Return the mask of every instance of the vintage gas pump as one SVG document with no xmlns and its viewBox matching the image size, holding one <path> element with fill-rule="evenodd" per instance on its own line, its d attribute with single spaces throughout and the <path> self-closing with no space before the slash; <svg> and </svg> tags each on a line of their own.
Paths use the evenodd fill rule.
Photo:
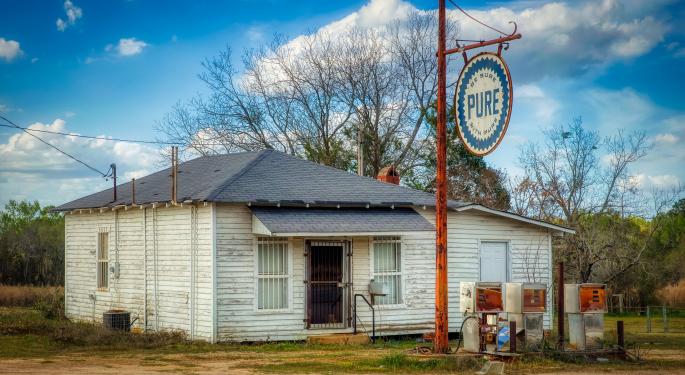
<svg viewBox="0 0 685 375">
<path fill-rule="evenodd" d="M 538 283 L 507 283 L 505 286 L 506 300 L 505 309 L 509 321 L 516 321 L 517 332 L 510 336 L 515 336 L 517 340 L 516 347 L 518 351 L 536 351 L 541 349 L 544 335 L 543 328 L 543 318 L 546 311 L 546 299 L 547 285 Z"/>
<path fill-rule="evenodd" d="M 569 348 L 577 350 L 588 350 L 601 349 L 602 345 L 604 329 L 604 315 L 607 311 L 606 292 L 606 285 L 602 284 L 584 283 L 585 284 L 565 284 L 564 292 L 565 296 L 564 301 L 564 307 L 567 317 L 569 328 Z"/>
<path fill-rule="evenodd" d="M 460 309 L 464 314 L 462 333 L 464 344 L 464 349 L 471 352 L 496 352 L 497 344 L 498 323 L 500 319 L 500 315 L 503 311 L 503 306 L 502 283 L 496 282 L 460 282 Z"/>
</svg>

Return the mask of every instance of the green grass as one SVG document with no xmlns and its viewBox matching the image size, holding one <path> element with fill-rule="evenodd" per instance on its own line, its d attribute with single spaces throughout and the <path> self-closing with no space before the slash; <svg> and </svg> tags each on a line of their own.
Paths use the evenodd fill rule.
<svg viewBox="0 0 685 375">
<path fill-rule="evenodd" d="M 379 358 L 365 359 L 360 359 L 353 356 L 337 356 L 332 360 L 322 360 L 318 357 L 313 359 L 283 361 L 257 366 L 257 369 L 265 372 L 282 373 L 381 373 L 389 372 L 394 373 L 398 372 L 407 373 L 437 373 L 472 372 L 482 367 L 484 360 L 471 357 L 462 357 L 448 356 L 435 358 L 427 357 L 410 356 L 404 353 L 394 353 Z"/>
<path fill-rule="evenodd" d="M 111 365 L 124 358 L 137 358 L 139 366 L 171 366 L 184 373 L 202 365 L 208 358 L 255 370 L 259 372 L 278 373 L 436 373 L 471 372 L 483 365 L 481 358 L 449 356 L 420 356 L 407 354 L 418 343 L 413 339 L 399 339 L 375 344 L 341 345 L 308 344 L 301 342 L 278 342 L 254 344 L 221 343 L 213 344 L 201 341 L 189 341 L 180 333 L 133 334 L 108 330 L 99 325 L 46 318 L 37 311 L 26 308 L 0 308 L 0 358 L 34 358 L 44 364 L 65 360 L 57 355 L 65 355 L 66 360 L 87 360 L 92 356 L 111 360 Z M 613 360 L 609 363 L 599 363 L 588 359 L 556 354 L 525 358 L 507 367 L 513 373 L 526 373 L 583 370 L 597 372 L 606 372 L 638 369 L 643 370 L 666 371 L 685 368 L 685 333 L 644 333 L 644 317 L 626 316 L 606 316 L 606 345 L 614 345 L 616 321 L 620 319 L 625 323 L 626 341 L 630 348 L 639 347 L 642 352 L 657 352 L 662 349 L 677 351 L 669 356 L 655 357 L 639 363 Z M 674 319 L 671 323 L 678 327 L 685 323 Z"/>
</svg>

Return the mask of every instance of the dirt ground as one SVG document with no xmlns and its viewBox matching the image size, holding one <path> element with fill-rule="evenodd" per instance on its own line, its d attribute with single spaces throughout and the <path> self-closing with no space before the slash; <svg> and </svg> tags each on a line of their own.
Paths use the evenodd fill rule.
<svg viewBox="0 0 685 375">
<path fill-rule="evenodd" d="M 265 372 L 278 373 L 278 363 L 305 361 L 313 359 L 320 361 L 335 361 L 334 357 L 325 356 L 321 351 L 299 351 L 291 353 L 264 353 L 222 352 L 197 354 L 107 355 L 103 356 L 86 352 L 55 356 L 48 359 L 34 358 L 0 360 L 0 374 L 46 374 L 63 375 L 86 374 L 149 374 L 172 373 L 205 375 L 224 374 L 250 374 L 263 373 L 262 366 L 273 365 Z M 593 367 L 588 370 L 582 370 L 573 365 L 571 369 L 560 363 L 558 367 L 546 368 L 530 368 L 531 372 L 546 374 L 576 375 L 601 373 L 643 375 L 666 374 L 685 374 L 685 369 L 670 368 L 666 369 L 637 367 L 631 370 L 625 366 L 597 368 Z M 644 354 L 647 360 L 683 360 L 685 352 L 680 350 L 653 350 Z M 307 371 L 304 367 L 301 372 L 289 370 L 289 373 L 319 373 L 316 369 Z M 359 356 L 362 357 L 375 357 L 379 355 L 372 350 Z M 527 373 L 525 367 L 517 369 L 512 373 Z M 505 366 L 505 373 L 510 373 Z"/>
</svg>

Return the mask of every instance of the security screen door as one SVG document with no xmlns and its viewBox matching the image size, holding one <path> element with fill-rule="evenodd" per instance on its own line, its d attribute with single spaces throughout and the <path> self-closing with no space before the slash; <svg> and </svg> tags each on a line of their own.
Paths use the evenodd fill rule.
<svg viewBox="0 0 685 375">
<path fill-rule="evenodd" d="M 347 288 L 346 265 L 348 257 L 346 243 L 338 241 L 311 241 L 308 245 L 308 264 L 307 323 L 308 328 L 342 328 L 346 327 Z"/>
</svg>

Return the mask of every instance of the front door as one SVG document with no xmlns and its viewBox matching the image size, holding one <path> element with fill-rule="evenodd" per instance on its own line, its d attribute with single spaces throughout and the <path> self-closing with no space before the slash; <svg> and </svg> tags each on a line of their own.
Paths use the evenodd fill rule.
<svg viewBox="0 0 685 375">
<path fill-rule="evenodd" d="M 346 299 L 346 261 L 347 257 L 346 250 L 346 243 L 338 241 L 311 241 L 308 245 L 308 283 L 307 324 L 308 328 L 346 328 L 346 313 L 345 309 L 348 305 Z"/>
<path fill-rule="evenodd" d="M 507 254 L 508 242 L 481 241 L 480 258 L 480 281 L 489 282 L 508 282 L 508 258 Z"/>
</svg>

